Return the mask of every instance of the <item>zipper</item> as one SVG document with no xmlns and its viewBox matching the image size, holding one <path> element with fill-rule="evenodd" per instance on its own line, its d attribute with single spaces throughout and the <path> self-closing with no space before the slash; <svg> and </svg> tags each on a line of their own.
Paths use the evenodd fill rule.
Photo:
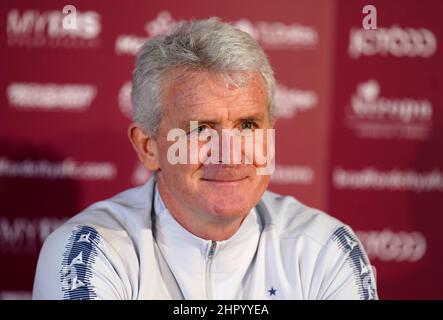
<svg viewBox="0 0 443 320">
<path fill-rule="evenodd" d="M 211 284 L 210 271 L 212 263 L 213 256 L 214 256 L 217 245 L 217 241 L 211 241 L 210 247 L 208 252 L 206 264 L 206 288 L 207 296 L 208 300 L 212 300 L 212 288 Z"/>
</svg>

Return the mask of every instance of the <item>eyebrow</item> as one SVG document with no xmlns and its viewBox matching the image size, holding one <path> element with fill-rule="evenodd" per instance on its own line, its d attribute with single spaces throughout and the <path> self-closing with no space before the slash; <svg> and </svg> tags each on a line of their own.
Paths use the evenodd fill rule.
<svg viewBox="0 0 443 320">
<path fill-rule="evenodd" d="M 212 120 L 208 119 L 207 120 L 201 119 L 190 118 L 190 119 L 180 122 L 179 127 L 182 128 L 190 129 L 190 122 L 193 121 L 198 121 L 198 124 L 208 124 L 213 125 L 218 123 L 220 121 L 216 120 Z"/>
</svg>

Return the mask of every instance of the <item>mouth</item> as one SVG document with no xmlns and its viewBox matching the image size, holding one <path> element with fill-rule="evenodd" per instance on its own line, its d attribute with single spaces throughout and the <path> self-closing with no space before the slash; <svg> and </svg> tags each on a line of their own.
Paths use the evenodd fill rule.
<svg viewBox="0 0 443 320">
<path fill-rule="evenodd" d="M 236 183 L 241 182 L 247 179 L 248 177 L 249 176 L 244 176 L 246 177 L 238 178 L 201 178 L 202 181 L 214 183 L 218 183 L 222 184 L 225 183 Z"/>
<path fill-rule="evenodd" d="M 220 186 L 226 185 L 227 186 L 237 186 L 241 183 L 247 180 L 251 177 L 250 167 L 243 165 L 227 165 L 219 164 L 213 165 L 209 164 L 202 167 L 203 171 L 200 178 L 202 182 L 211 183 Z"/>
</svg>

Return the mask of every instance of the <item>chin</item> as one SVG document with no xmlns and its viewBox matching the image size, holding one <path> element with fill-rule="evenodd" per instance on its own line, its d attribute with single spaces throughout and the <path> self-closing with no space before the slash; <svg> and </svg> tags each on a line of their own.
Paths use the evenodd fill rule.
<svg viewBox="0 0 443 320">
<path fill-rule="evenodd" d="M 233 219 L 240 218 L 244 218 L 248 214 L 252 207 L 256 204 L 244 197 L 238 196 L 232 197 L 225 197 L 222 199 L 215 199 L 210 203 L 208 203 L 208 207 L 210 208 L 210 212 L 215 216 L 219 218 Z"/>
</svg>

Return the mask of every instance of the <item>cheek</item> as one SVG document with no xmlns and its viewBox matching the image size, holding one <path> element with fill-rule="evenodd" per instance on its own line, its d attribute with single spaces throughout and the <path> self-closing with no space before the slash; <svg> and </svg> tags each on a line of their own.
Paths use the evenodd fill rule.
<svg viewBox="0 0 443 320">
<path fill-rule="evenodd" d="M 259 189 L 264 191 L 268 186 L 270 181 L 270 175 L 263 175 L 261 176 L 257 176 L 258 182 Z"/>
<path fill-rule="evenodd" d="M 200 148 L 202 144 L 198 143 L 195 150 L 191 148 L 189 140 L 184 147 L 177 147 L 176 142 L 162 141 L 158 143 L 159 159 L 160 168 L 164 175 L 167 175 L 176 179 L 182 183 L 195 185 L 201 176 L 201 171 L 199 170 L 202 166 L 202 163 L 199 163 L 198 158 Z M 168 152 L 170 149 L 175 150 L 174 159 L 177 162 L 172 164 L 168 158 Z M 185 156 L 183 159 L 179 156 L 181 151 Z M 191 151 L 198 151 L 195 153 L 191 156 Z M 195 157 L 193 159 L 191 162 L 191 157 Z M 184 162 L 189 162 L 186 164 L 182 163 Z M 179 157 L 181 160 L 178 161 Z"/>
<path fill-rule="evenodd" d="M 268 175 L 254 175 L 250 186 L 248 186 L 246 191 L 249 195 L 250 199 L 258 202 L 261 197 L 268 186 L 270 181 L 270 176 Z"/>
<path fill-rule="evenodd" d="M 178 181 L 180 186 L 185 186 L 182 188 L 194 188 L 192 185 L 196 177 L 197 177 L 196 172 L 199 166 L 200 165 L 182 164 L 171 164 L 167 157 L 168 145 L 163 144 L 159 146 L 159 159 L 160 169 L 165 180 L 170 184 L 175 185 Z"/>
<path fill-rule="evenodd" d="M 191 183 L 193 185 L 196 178 L 195 170 L 196 171 L 195 165 L 177 164 L 170 164 L 166 158 L 160 162 L 160 169 L 164 177 L 171 182 L 175 183 L 179 183 L 191 187 Z"/>
</svg>

